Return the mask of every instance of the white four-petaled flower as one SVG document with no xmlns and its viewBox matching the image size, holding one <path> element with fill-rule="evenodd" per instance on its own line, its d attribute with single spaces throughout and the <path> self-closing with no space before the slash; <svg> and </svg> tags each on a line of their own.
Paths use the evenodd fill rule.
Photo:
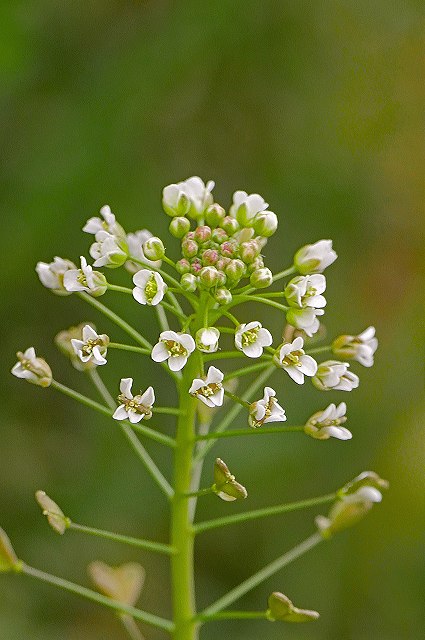
<svg viewBox="0 0 425 640">
<path fill-rule="evenodd" d="M 150 419 L 152 415 L 152 407 L 155 401 L 154 390 L 150 385 L 143 394 L 133 395 L 131 390 L 133 382 L 133 378 L 123 378 L 120 382 L 120 389 L 121 393 L 118 398 L 120 404 L 113 414 L 113 418 L 120 421 L 127 419 L 132 423 L 137 423 L 143 419 Z"/>
<path fill-rule="evenodd" d="M 133 281 L 136 286 L 133 290 L 133 298 L 141 304 L 155 306 L 161 302 L 165 294 L 167 287 L 161 275 L 153 271 L 146 269 L 140 269 L 133 277 Z"/>
<path fill-rule="evenodd" d="M 235 345 L 238 350 L 241 351 L 250 358 L 257 358 L 262 355 L 264 347 L 269 347 L 272 343 L 272 337 L 269 331 L 262 327 L 261 323 L 257 321 L 253 321 L 246 324 L 241 324 L 237 329 L 235 333 Z"/>
<path fill-rule="evenodd" d="M 346 420 L 346 404 L 343 402 L 337 406 L 332 403 L 327 408 L 312 415 L 307 422 L 304 429 L 305 433 L 319 440 L 325 440 L 333 437 L 342 440 L 348 440 L 352 438 L 351 432 L 347 429 L 341 426 Z"/>
<path fill-rule="evenodd" d="M 213 366 L 210 366 L 207 373 L 206 379 L 197 378 L 193 380 L 189 393 L 195 396 L 207 406 L 211 408 L 222 406 L 224 397 L 224 389 L 222 383 L 224 375 L 221 371 Z"/>
<path fill-rule="evenodd" d="M 311 337 L 319 330 L 320 324 L 318 317 L 324 315 L 324 310 L 310 307 L 300 308 L 290 307 L 286 314 L 287 322 L 298 329 L 303 330 L 307 336 Z"/>
<path fill-rule="evenodd" d="M 128 248 L 125 241 L 121 240 L 116 236 L 104 230 L 99 230 L 95 236 L 96 241 L 92 244 L 89 251 L 91 256 L 95 261 L 92 266 L 99 267 L 105 266 L 115 268 L 123 265 L 128 256 L 127 251 Z"/>
<path fill-rule="evenodd" d="M 107 352 L 107 347 L 109 343 L 109 337 L 105 334 L 98 334 L 90 325 L 86 325 L 82 331 L 82 340 L 72 339 L 71 342 L 73 349 L 84 364 L 90 360 L 97 365 L 104 365 L 107 361 L 105 357 Z"/>
<path fill-rule="evenodd" d="M 195 337 L 197 349 L 202 352 L 209 353 L 216 352 L 218 349 L 218 343 L 220 335 L 220 331 L 214 327 L 206 327 L 198 330 Z"/>
<path fill-rule="evenodd" d="M 320 274 L 312 274 L 314 275 L 298 276 L 292 279 L 285 288 L 285 296 L 289 305 L 296 307 L 303 308 L 309 307 L 316 308 L 322 308 L 326 306 L 326 299 L 322 294 L 326 289 L 326 279 L 324 275 Z"/>
<path fill-rule="evenodd" d="M 65 289 L 70 292 L 83 291 L 96 295 L 102 295 L 107 290 L 106 279 L 100 272 L 93 271 L 92 266 L 87 264 L 85 257 L 81 256 L 81 269 L 70 269 L 64 273 L 63 280 Z"/>
<path fill-rule="evenodd" d="M 171 371 L 180 371 L 185 365 L 190 355 L 195 349 L 195 342 L 190 334 L 182 333 L 178 333 L 169 330 L 160 333 L 159 342 L 152 348 L 151 358 L 157 362 L 163 362 L 168 359 L 168 365 Z"/>
<path fill-rule="evenodd" d="M 304 384 L 304 376 L 314 376 L 317 370 L 317 362 L 310 356 L 305 354 L 303 348 L 304 342 L 301 337 L 297 337 L 292 343 L 283 343 L 276 351 L 274 357 L 275 364 L 284 369 L 293 380 L 298 384 Z"/>
<path fill-rule="evenodd" d="M 100 210 L 101 217 L 93 217 L 88 220 L 83 228 L 84 232 L 96 235 L 100 231 L 106 231 L 115 236 L 123 236 L 124 232 L 121 226 L 116 222 L 116 218 L 108 205 L 104 205 Z"/>
<path fill-rule="evenodd" d="M 298 271 L 302 274 L 317 273 L 321 273 L 337 259 L 337 254 L 332 248 L 332 240 L 320 240 L 318 242 L 304 246 L 297 251 L 294 258 L 294 264 Z"/>
<path fill-rule="evenodd" d="M 213 203 L 212 190 L 214 187 L 214 181 L 208 181 L 206 185 L 199 176 L 194 176 L 184 181 L 169 185 L 163 189 L 163 206 L 166 213 L 172 216 L 183 216 L 187 214 L 194 218 L 202 215 L 206 208 Z"/>
<path fill-rule="evenodd" d="M 282 422 L 287 420 L 284 409 L 277 402 L 275 390 L 269 387 L 265 387 L 264 392 L 263 399 L 262 399 L 251 404 L 249 412 L 249 425 L 255 428 L 260 427 L 264 424 L 271 422 Z"/>
<path fill-rule="evenodd" d="M 55 293 L 59 295 L 68 295 L 72 292 L 66 290 L 64 286 L 64 275 L 67 271 L 76 269 L 77 268 L 75 264 L 69 260 L 56 256 L 51 263 L 38 262 L 36 266 L 36 271 L 42 284 L 47 288 L 51 289 Z"/>
<path fill-rule="evenodd" d="M 337 356 L 355 360 L 366 367 L 371 367 L 374 363 L 374 355 L 378 346 L 378 341 L 375 335 L 375 328 L 370 326 L 357 336 L 343 335 L 335 339 L 332 345 L 332 350 Z"/>
<path fill-rule="evenodd" d="M 350 365 L 347 363 L 331 360 L 319 364 L 315 375 L 312 379 L 313 384 L 320 390 L 326 391 L 331 389 L 333 390 L 350 391 L 359 386 L 359 379 L 357 375 L 349 371 L 348 370 Z"/>
<path fill-rule="evenodd" d="M 44 387 L 50 386 L 52 379 L 52 372 L 50 367 L 44 359 L 36 356 L 35 348 L 29 347 L 23 352 L 17 352 L 18 361 L 12 368 L 11 373 L 18 378 L 24 379 L 33 384 Z"/>
<path fill-rule="evenodd" d="M 257 214 L 266 210 L 269 206 L 259 194 L 249 194 L 244 191 L 240 190 L 233 193 L 233 202 L 229 210 L 230 216 L 237 218 L 240 223 L 244 226 L 252 224 Z"/>
</svg>

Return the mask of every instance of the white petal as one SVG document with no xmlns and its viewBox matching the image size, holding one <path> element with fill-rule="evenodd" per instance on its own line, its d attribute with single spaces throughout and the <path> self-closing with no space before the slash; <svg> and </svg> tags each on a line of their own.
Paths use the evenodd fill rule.
<svg viewBox="0 0 425 640">
<path fill-rule="evenodd" d="M 218 383 L 223 381 L 224 375 L 220 370 L 213 366 L 210 366 L 207 373 L 206 384 L 214 383 Z"/>
<path fill-rule="evenodd" d="M 263 352 L 263 348 L 258 342 L 254 342 L 256 343 L 253 343 L 243 347 L 242 350 L 244 354 L 251 358 L 257 358 L 261 356 Z"/>
<path fill-rule="evenodd" d="M 140 269 L 133 277 L 133 282 L 136 286 L 141 288 L 144 289 L 147 283 L 151 277 L 154 272 L 146 269 Z"/>
<path fill-rule="evenodd" d="M 127 419 L 128 415 L 124 404 L 121 404 L 115 411 L 112 417 L 117 420 L 123 420 Z"/>
<path fill-rule="evenodd" d="M 268 330 L 264 328 L 260 328 L 258 332 L 258 342 L 261 346 L 266 347 L 271 345 L 273 341 L 272 335 L 271 334 Z"/>
<path fill-rule="evenodd" d="M 197 378 L 198 379 L 194 379 L 190 388 L 189 391 L 190 394 L 193 394 L 200 389 L 206 385 L 206 382 L 201 379 Z"/>
<path fill-rule="evenodd" d="M 317 371 L 318 366 L 315 360 L 310 356 L 306 355 L 302 355 L 300 358 L 301 365 L 300 369 L 303 374 L 310 376 L 314 376 Z"/>
<path fill-rule="evenodd" d="M 192 353 L 195 349 L 195 342 L 191 335 L 189 334 L 181 334 L 178 338 L 178 340 L 189 353 Z"/>
<path fill-rule="evenodd" d="M 134 398 L 131 390 L 133 382 L 133 378 L 128 377 L 130 378 L 125 378 L 121 379 L 120 384 L 120 391 L 126 398 L 130 399 Z"/>
<path fill-rule="evenodd" d="M 284 367 L 284 368 L 290 377 L 298 384 L 303 384 L 304 382 L 304 375 L 300 369 L 296 367 L 290 366 L 292 367 Z"/>
<path fill-rule="evenodd" d="M 145 305 L 147 304 L 147 300 L 146 295 L 144 289 L 143 289 L 136 287 L 132 289 L 132 294 L 135 300 L 140 303 L 140 304 Z"/>
<path fill-rule="evenodd" d="M 185 365 L 187 361 L 187 356 L 172 356 L 174 357 L 170 357 L 168 361 L 168 365 L 171 371 L 180 371 Z"/>
<path fill-rule="evenodd" d="M 169 358 L 169 354 L 167 349 L 165 345 L 161 342 L 158 342 L 153 348 L 151 354 L 151 358 L 156 362 L 162 362 L 168 359 Z"/>
<path fill-rule="evenodd" d="M 145 414 L 131 411 L 128 414 L 128 418 L 130 422 L 130 423 L 134 424 L 140 422 L 143 418 Z"/>
<path fill-rule="evenodd" d="M 151 407 L 154 404 L 155 400 L 155 395 L 154 390 L 152 386 L 149 386 L 146 391 L 142 394 L 140 402 L 145 406 Z"/>
</svg>

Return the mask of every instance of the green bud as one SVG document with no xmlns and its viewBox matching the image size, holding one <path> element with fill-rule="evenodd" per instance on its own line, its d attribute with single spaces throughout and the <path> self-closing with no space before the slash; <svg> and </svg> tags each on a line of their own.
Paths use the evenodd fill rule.
<svg viewBox="0 0 425 640">
<path fill-rule="evenodd" d="M 182 253 L 184 257 L 189 259 L 196 256 L 199 248 L 197 242 L 192 239 L 190 239 L 186 237 L 182 242 Z"/>
<path fill-rule="evenodd" d="M 222 229 L 221 228 L 217 228 L 212 231 L 212 233 L 211 237 L 213 241 L 221 245 L 223 242 L 227 241 L 229 237 L 227 233 Z"/>
<path fill-rule="evenodd" d="M 258 269 L 262 269 L 264 266 L 264 261 L 262 257 L 261 256 L 257 256 L 253 262 L 248 265 L 248 273 L 250 274 L 256 270 Z"/>
<path fill-rule="evenodd" d="M 143 252 L 146 258 L 154 261 L 162 259 L 165 253 L 165 249 L 163 243 L 161 239 L 157 237 L 150 237 L 143 245 Z"/>
<path fill-rule="evenodd" d="M 270 621 L 280 621 L 296 623 L 312 621 L 318 619 L 320 616 L 318 612 L 311 610 L 306 610 L 295 607 L 290 599 L 282 593 L 278 592 L 273 592 L 268 599 L 268 605 L 267 616 Z"/>
<path fill-rule="evenodd" d="M 184 217 L 179 216 L 173 218 L 170 223 L 169 228 L 170 233 L 176 238 L 181 239 L 190 229 L 190 221 Z"/>
<path fill-rule="evenodd" d="M 238 221 L 234 218 L 230 216 L 226 216 L 223 220 L 220 226 L 227 233 L 229 237 L 230 236 L 234 235 L 240 228 Z"/>
<path fill-rule="evenodd" d="M 243 261 L 248 264 L 253 262 L 260 252 L 260 249 L 258 245 L 255 240 L 250 240 L 241 244 L 240 249 L 240 255 Z"/>
<path fill-rule="evenodd" d="M 212 232 L 210 227 L 205 225 L 201 225 L 196 228 L 194 233 L 194 237 L 195 241 L 199 244 L 203 244 L 207 242 L 211 239 Z"/>
<path fill-rule="evenodd" d="M 88 567 L 88 573 L 97 590 L 106 596 L 126 605 L 134 606 L 139 598 L 145 579 L 145 570 L 139 563 L 129 563 L 116 567 L 112 567 L 101 561 L 94 561 Z"/>
<path fill-rule="evenodd" d="M 225 305 L 229 304 L 232 300 L 232 296 L 231 292 L 227 289 L 223 287 L 217 289 L 214 296 L 216 301 L 221 305 Z"/>
<path fill-rule="evenodd" d="M 237 282 L 245 275 L 246 271 L 246 265 L 242 260 L 238 259 L 234 259 L 229 262 L 225 269 L 225 272 L 228 278 L 233 282 Z"/>
<path fill-rule="evenodd" d="M 214 203 L 208 207 L 205 214 L 205 218 L 207 223 L 210 227 L 216 227 L 220 226 L 226 214 L 224 209 L 218 204 Z"/>
<path fill-rule="evenodd" d="M 248 495 L 245 487 L 236 481 L 235 477 L 231 474 L 229 469 L 222 459 L 217 458 L 214 465 L 214 479 L 213 490 L 223 501 L 234 501 L 240 499 L 245 499 Z"/>
<path fill-rule="evenodd" d="M 276 214 L 270 211 L 264 211 L 257 214 L 255 218 L 253 227 L 256 234 L 263 237 L 267 238 L 271 236 L 276 232 L 278 225 L 278 220 Z"/>
<path fill-rule="evenodd" d="M 94 280 L 95 288 L 90 290 L 89 295 L 95 297 L 99 297 L 105 294 L 107 290 L 107 281 L 105 276 L 103 273 L 96 271 L 91 272 Z"/>
<path fill-rule="evenodd" d="M 183 274 L 180 280 L 180 283 L 183 288 L 184 289 L 189 292 L 194 292 L 197 288 L 197 282 L 198 280 L 196 276 L 190 273 L 185 273 L 187 274 Z"/>
<path fill-rule="evenodd" d="M 255 271 L 251 274 L 250 279 L 250 284 L 254 287 L 259 289 L 268 287 L 272 284 L 273 280 L 273 275 L 269 268 L 263 268 Z"/>
<path fill-rule="evenodd" d="M 179 260 L 176 264 L 176 269 L 180 274 L 184 274 L 189 272 L 191 266 L 189 261 L 185 258 Z"/>
<path fill-rule="evenodd" d="M 219 258 L 219 254 L 217 250 L 215 249 L 209 248 L 204 251 L 202 255 L 202 264 L 205 266 L 209 266 L 216 265 L 217 262 Z"/>
<path fill-rule="evenodd" d="M 17 557 L 9 539 L 7 535 L 4 530 L 0 526 L 0 573 L 14 571 L 18 571 L 21 564 Z"/>
<path fill-rule="evenodd" d="M 203 267 L 199 273 L 200 280 L 205 287 L 210 288 L 217 285 L 219 282 L 219 273 L 217 269 L 213 266 L 207 266 Z"/>
<path fill-rule="evenodd" d="M 44 514 L 47 518 L 48 522 L 52 529 L 61 535 L 65 533 L 66 529 L 69 528 L 71 522 L 69 518 L 66 517 L 60 508 L 44 491 L 38 490 L 35 495 L 36 500 L 42 509 Z"/>
</svg>

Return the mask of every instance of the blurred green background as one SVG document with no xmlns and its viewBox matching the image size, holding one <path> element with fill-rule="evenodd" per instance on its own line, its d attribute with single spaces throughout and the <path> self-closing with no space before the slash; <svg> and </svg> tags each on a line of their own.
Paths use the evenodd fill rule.
<svg viewBox="0 0 425 640">
<path fill-rule="evenodd" d="M 365 521 L 297 561 L 240 602 L 240 607 L 262 608 L 271 590 L 282 590 L 300 605 L 321 611 L 318 623 L 295 627 L 253 622 L 214 623 L 202 631 L 202 639 L 279 639 L 392 640 L 422 638 L 425 621 L 425 543 L 423 403 L 419 342 L 423 320 L 420 270 L 424 192 L 423 145 L 424 8 L 421 0 L 222 1 L 3 1 L 0 6 L 0 180 L 2 221 L 0 523 L 8 532 L 20 557 L 33 565 L 87 585 L 86 564 L 96 557 L 115 564 L 140 559 L 148 573 L 140 605 L 163 615 L 169 611 L 168 560 L 71 533 L 60 539 L 48 528 L 32 496 L 37 488 L 48 491 L 76 521 L 125 533 L 167 539 L 167 505 L 112 424 L 51 391 L 27 385 L 9 375 L 17 350 L 32 345 L 49 360 L 57 379 L 92 394 L 91 386 L 56 350 L 51 339 L 61 329 L 90 318 L 118 340 L 123 336 L 76 299 L 55 297 L 41 286 L 33 269 L 38 260 L 87 255 L 90 238 L 79 231 L 86 220 L 108 202 L 128 231 L 146 227 L 164 235 L 169 221 L 160 208 L 161 187 L 195 174 L 216 180 L 215 198 L 227 207 L 236 188 L 262 194 L 280 218 L 280 230 L 265 248 L 268 262 L 275 270 L 288 265 L 298 246 L 331 236 L 340 259 L 328 270 L 326 327 L 330 336 L 376 326 L 380 344 L 374 369 L 353 368 L 361 377 L 361 387 L 351 394 L 321 394 L 309 385 L 299 388 L 283 375 L 272 378 L 292 425 L 331 402 L 347 401 L 352 442 L 319 442 L 294 434 L 218 444 L 208 457 L 206 477 L 216 454 L 222 456 L 250 492 L 251 507 L 328 493 L 364 469 L 373 469 L 392 483 L 390 491 Z M 123 639 L 124 633 L 110 612 L 25 578 L 0 577 L 0 640 Z M 197 550 L 198 601 L 202 607 L 311 533 L 318 508 L 202 535 Z M 141 386 L 153 382 L 164 405 L 169 393 L 156 366 L 116 352 L 102 374 L 114 394 L 120 376 L 133 376 Z M 117 295 L 104 297 L 153 339 L 157 333 L 150 312 Z M 203 519 L 235 509 L 209 496 L 200 504 L 199 517 Z M 160 446 L 146 445 L 159 464 L 170 465 Z M 266 318 L 269 329 L 279 332 L 281 319 L 271 312 Z M 148 639 L 163 638 L 163 634 L 146 629 Z M 172 255 L 178 242 L 168 241 Z M 247 307 L 241 319 L 253 317 Z M 172 434 L 171 421 L 163 429 Z"/>
</svg>

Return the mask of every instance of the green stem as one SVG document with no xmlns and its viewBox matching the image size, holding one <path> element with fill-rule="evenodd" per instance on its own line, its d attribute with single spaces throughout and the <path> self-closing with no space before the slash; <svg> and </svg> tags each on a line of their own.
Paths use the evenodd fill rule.
<svg viewBox="0 0 425 640">
<path fill-rule="evenodd" d="M 272 365 L 256 378 L 256 379 L 246 390 L 242 396 L 242 399 L 247 400 L 254 395 L 257 391 L 267 380 L 276 369 L 274 365 Z M 239 405 L 234 405 L 226 414 L 219 424 L 216 427 L 214 432 L 217 433 L 224 432 L 238 415 L 243 408 Z M 194 463 L 196 463 L 204 458 L 210 449 L 214 446 L 215 440 L 209 442 L 205 442 L 203 446 L 199 446 L 194 457 Z"/>
<path fill-rule="evenodd" d="M 86 302 L 88 303 L 107 317 L 135 340 L 139 344 L 151 351 L 152 350 L 152 346 L 145 338 L 123 319 L 114 312 L 100 302 L 95 298 L 84 292 L 78 292 L 77 295 Z"/>
<path fill-rule="evenodd" d="M 150 355 L 151 351 L 151 350 L 140 347 L 124 344 L 112 342 L 108 343 L 108 348 L 112 348 L 139 353 L 146 355 Z"/>
<path fill-rule="evenodd" d="M 297 272 L 295 266 L 291 266 L 291 267 L 278 273 L 273 276 L 273 282 L 275 282 Z"/>
<path fill-rule="evenodd" d="M 194 438 L 198 441 L 207 440 L 213 440 L 221 438 L 225 438 L 243 436 L 260 435 L 280 433 L 291 432 L 299 432 L 304 431 L 304 426 L 284 426 L 282 427 L 265 427 L 246 429 L 231 430 L 217 433 L 218 432 L 213 432 L 203 435 L 199 435 Z"/>
<path fill-rule="evenodd" d="M 288 552 L 282 555 L 233 589 L 224 596 L 208 607 L 199 616 L 201 619 L 215 614 L 221 611 L 283 568 L 323 541 L 323 538 L 318 532 L 311 536 Z"/>
<path fill-rule="evenodd" d="M 165 331 L 170 329 L 167 317 L 163 307 L 159 304 L 155 306 L 155 309 L 160 327 L 161 331 Z"/>
<path fill-rule="evenodd" d="M 254 301 L 255 302 L 259 302 L 273 307 L 285 312 L 290 308 L 272 300 L 268 298 L 264 298 L 260 296 L 248 295 L 240 295 L 234 297 L 232 302 L 230 303 L 229 308 L 240 304 L 241 303 Z"/>
<path fill-rule="evenodd" d="M 306 350 L 306 353 L 309 354 L 318 354 L 333 350 L 331 345 L 326 345 L 324 346 L 318 347 L 311 349 Z"/>
<path fill-rule="evenodd" d="M 236 395 L 225 389 L 224 391 L 225 395 L 231 399 L 235 402 L 239 404 L 243 407 L 249 409 L 250 407 L 250 403 L 240 398 Z"/>
<path fill-rule="evenodd" d="M 187 316 L 181 311 L 176 310 L 174 306 L 162 300 L 160 304 L 157 306 L 160 306 L 166 309 L 184 323 L 187 319 Z"/>
<path fill-rule="evenodd" d="M 243 367 L 243 368 L 232 371 L 224 377 L 224 381 L 230 380 L 247 375 L 254 372 L 265 369 L 265 368 L 271 366 L 269 361 L 263 362 L 265 361 L 249 366 Z"/>
<path fill-rule="evenodd" d="M 224 351 L 222 352 L 216 352 L 209 354 L 204 355 L 204 361 L 207 362 L 214 360 L 226 359 L 243 358 L 248 358 L 242 351 Z M 267 356 L 263 355 L 261 358 L 266 359 L 264 358 L 271 359 Z"/>
<path fill-rule="evenodd" d="M 196 640 L 199 624 L 194 620 L 195 612 L 194 573 L 193 565 L 194 561 L 194 536 L 191 520 L 191 501 L 186 498 L 191 489 L 193 455 L 195 444 L 194 437 L 197 406 L 197 400 L 189 394 L 189 389 L 194 378 L 198 377 L 203 368 L 202 354 L 198 352 L 191 357 L 183 370 L 183 375 L 179 388 L 179 407 L 181 411 L 177 425 L 176 447 L 174 465 L 174 481 L 175 493 L 172 501 L 171 544 L 176 550 L 176 554 L 172 556 L 171 564 L 172 582 L 172 597 L 175 627 L 174 640 Z M 208 294 L 202 294 L 194 325 L 194 332 L 202 327 L 205 305 L 207 305 Z"/>
<path fill-rule="evenodd" d="M 208 488 L 201 489 L 196 491 L 188 492 L 186 493 L 186 497 L 199 497 L 213 493 L 214 493 L 214 489 L 212 487 L 208 487 Z"/>
<path fill-rule="evenodd" d="M 194 530 L 196 534 L 217 528 L 257 519 L 271 516 L 320 505 L 332 502 L 336 499 L 337 494 L 335 493 L 325 495 L 300 501 L 244 512 L 232 515 L 198 523 L 194 525 Z"/>
<path fill-rule="evenodd" d="M 110 283 L 108 283 L 107 286 L 108 290 L 116 291 L 132 295 L 133 294 L 133 290 L 127 287 L 120 286 L 118 285 L 114 285 Z"/>
<path fill-rule="evenodd" d="M 75 531 L 121 543 L 159 553 L 168 555 L 172 555 L 175 551 L 170 545 L 147 540 L 114 533 L 78 524 L 71 521 L 68 528 Z"/>
<path fill-rule="evenodd" d="M 164 476 L 152 459 L 130 426 L 123 422 L 119 422 L 120 428 L 135 452 L 144 465 L 149 474 L 170 501 L 174 494 L 174 490 Z M 115 402 L 101 379 L 96 369 L 92 369 L 89 373 L 94 384 L 105 401 L 111 408 L 115 408 Z"/>
<path fill-rule="evenodd" d="M 113 411 L 106 407 L 70 388 L 54 380 L 52 380 L 51 386 L 55 389 L 77 401 L 111 418 L 113 414 Z M 150 438 L 155 441 L 170 447 L 175 447 L 175 443 L 174 439 L 146 426 L 139 424 L 132 424 L 131 428 Z M 108 396 L 108 405 L 115 410 L 116 409 L 116 405 L 112 397 L 106 389 Z M 90 370 L 90 376 L 93 381 L 95 370 Z M 102 390 L 101 396 L 105 399 L 105 390 Z M 120 424 L 128 424 L 122 422 L 116 421 Z M 98 382 L 94 383 L 98 386 Z M 100 381 L 102 385 L 104 384 Z"/>
<path fill-rule="evenodd" d="M 208 622 L 218 620 L 243 619 L 268 619 L 267 611 L 224 611 L 218 613 L 209 615 L 201 614 L 197 616 L 197 619 L 202 622 Z"/>
<path fill-rule="evenodd" d="M 120 613 L 128 614 L 134 618 L 153 626 L 162 629 L 171 633 L 173 632 L 174 626 L 172 622 L 158 616 L 151 614 L 139 609 L 114 600 L 79 585 L 36 569 L 23 563 L 21 569 L 21 573 L 65 590 L 112 609 Z"/>
<path fill-rule="evenodd" d="M 154 413 L 170 415 L 179 415 L 181 414 L 181 410 L 177 408 L 169 407 L 159 407 L 153 406 L 153 411 Z"/>
</svg>

